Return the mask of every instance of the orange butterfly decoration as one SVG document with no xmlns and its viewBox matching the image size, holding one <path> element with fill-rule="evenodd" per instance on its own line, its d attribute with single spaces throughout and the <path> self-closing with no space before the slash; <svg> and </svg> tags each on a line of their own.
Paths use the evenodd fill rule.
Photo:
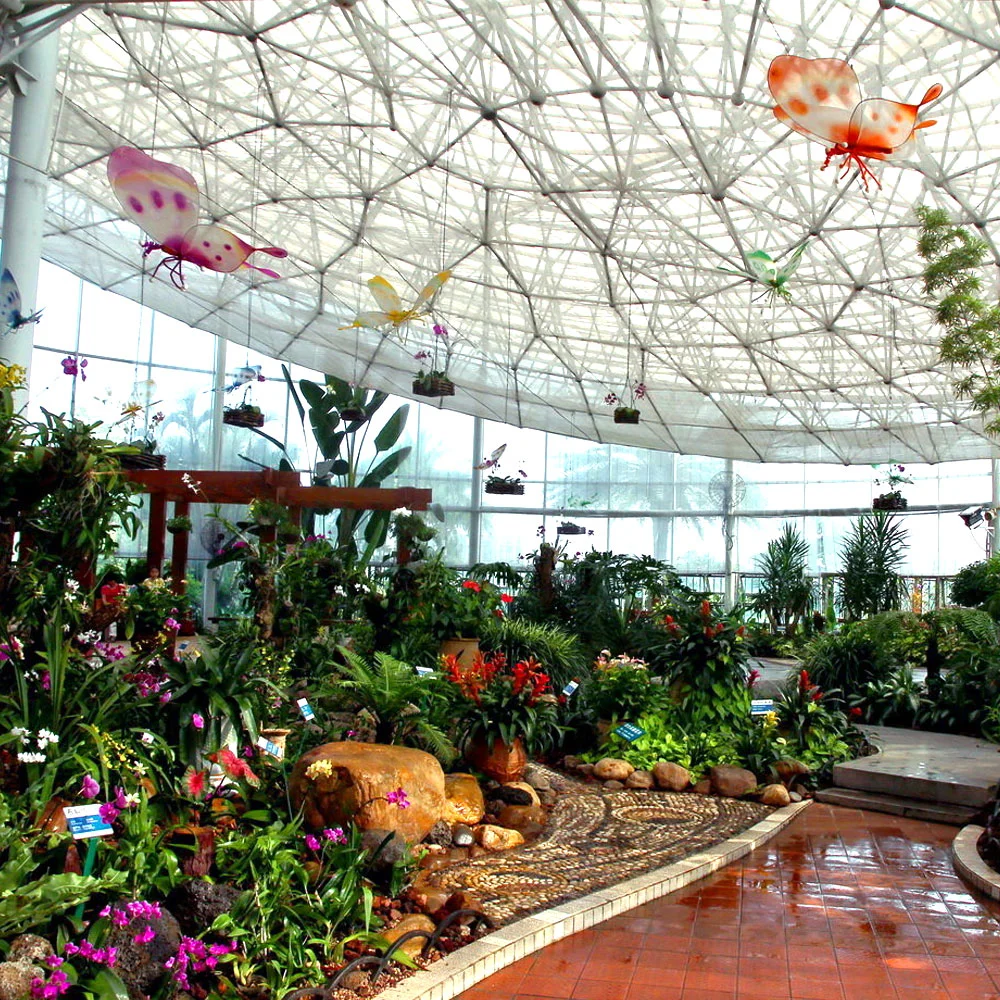
<svg viewBox="0 0 1000 1000">
<path fill-rule="evenodd" d="M 918 104 L 906 104 L 879 98 L 863 100 L 857 75 L 846 61 L 834 58 L 809 59 L 783 54 L 772 61 L 768 71 L 768 87 L 777 104 L 773 110 L 777 119 L 794 130 L 827 146 L 824 170 L 834 157 L 843 156 L 841 178 L 845 176 L 852 163 L 857 165 L 866 191 L 869 178 L 881 189 L 881 183 L 864 160 L 868 159 L 889 160 L 913 140 L 917 130 L 934 125 L 936 120 L 916 121 L 920 108 L 940 96 L 943 88 L 939 83 L 931 86 Z"/>
</svg>

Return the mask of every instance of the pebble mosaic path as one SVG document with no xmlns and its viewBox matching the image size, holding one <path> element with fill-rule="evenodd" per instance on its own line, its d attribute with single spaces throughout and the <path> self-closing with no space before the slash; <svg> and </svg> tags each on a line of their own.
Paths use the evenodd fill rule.
<svg viewBox="0 0 1000 1000">
<path fill-rule="evenodd" d="M 815 803 L 774 840 L 712 876 L 547 947 L 488 978 L 460 996 L 460 1000 L 828 1000 L 1000 1000 L 1000 925 L 996 905 L 971 893 L 953 871 L 949 850 L 956 828 Z"/>
<path fill-rule="evenodd" d="M 524 847 L 451 865 L 430 876 L 428 882 L 449 891 L 468 890 L 480 900 L 489 916 L 499 925 L 655 869 L 720 842 L 761 820 L 772 810 L 757 803 L 699 795 L 640 790 L 607 791 L 597 783 L 588 784 L 548 769 L 541 769 L 558 795 L 544 835 Z"/>
</svg>

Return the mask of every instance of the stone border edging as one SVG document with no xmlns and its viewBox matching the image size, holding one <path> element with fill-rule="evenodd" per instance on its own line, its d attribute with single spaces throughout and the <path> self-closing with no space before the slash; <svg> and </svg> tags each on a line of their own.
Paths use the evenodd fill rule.
<svg viewBox="0 0 1000 1000">
<path fill-rule="evenodd" d="M 951 849 L 953 864 L 960 877 L 969 884 L 992 899 L 1000 902 L 1000 874 L 992 869 L 978 854 L 977 841 L 984 828 L 975 824 L 970 824 L 963 827 L 953 840 Z"/>
<path fill-rule="evenodd" d="M 521 919 L 487 934 L 380 993 L 377 1000 L 450 1000 L 494 973 L 547 945 L 697 881 L 747 854 L 769 840 L 788 825 L 812 801 L 808 799 L 773 811 L 769 816 L 727 840 L 658 869 Z"/>
</svg>

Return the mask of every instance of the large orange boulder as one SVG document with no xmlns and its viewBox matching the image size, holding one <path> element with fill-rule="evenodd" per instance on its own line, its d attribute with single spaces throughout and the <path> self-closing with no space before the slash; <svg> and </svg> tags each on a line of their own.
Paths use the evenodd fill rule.
<svg viewBox="0 0 1000 1000">
<path fill-rule="evenodd" d="M 443 819 L 450 823 L 463 823 L 471 826 L 480 822 L 486 811 L 483 793 L 476 778 L 472 774 L 460 773 L 453 773 L 445 776 L 445 794 L 446 798 Z"/>
<path fill-rule="evenodd" d="M 360 829 L 394 831 L 412 844 L 421 841 L 443 814 L 445 803 L 445 783 L 443 771 L 437 759 L 428 753 L 407 747 L 351 742 L 331 742 L 310 750 L 296 762 L 289 780 L 290 795 L 295 808 L 303 807 L 305 823 L 313 829 L 341 826 L 353 821 Z M 403 789 L 408 806 L 401 808 L 394 793 Z"/>
</svg>

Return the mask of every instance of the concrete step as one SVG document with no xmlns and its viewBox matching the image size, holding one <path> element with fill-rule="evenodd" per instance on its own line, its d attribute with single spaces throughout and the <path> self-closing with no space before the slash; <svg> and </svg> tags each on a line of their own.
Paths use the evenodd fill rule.
<svg viewBox="0 0 1000 1000">
<path fill-rule="evenodd" d="M 943 803 L 936 803 L 923 800 L 863 791 L 849 788 L 832 787 L 816 792 L 815 797 L 817 801 L 839 806 L 885 813 L 921 820 L 963 827 L 976 816 L 977 810 L 966 806 Z"/>
<path fill-rule="evenodd" d="M 920 800 L 934 804 L 960 806 L 975 810 L 983 806 L 996 794 L 1000 768 L 1000 747 L 982 740 L 944 734 L 868 726 L 862 727 L 881 753 L 836 765 L 833 771 L 833 783 L 837 788 L 851 789 L 904 799 Z"/>
</svg>

